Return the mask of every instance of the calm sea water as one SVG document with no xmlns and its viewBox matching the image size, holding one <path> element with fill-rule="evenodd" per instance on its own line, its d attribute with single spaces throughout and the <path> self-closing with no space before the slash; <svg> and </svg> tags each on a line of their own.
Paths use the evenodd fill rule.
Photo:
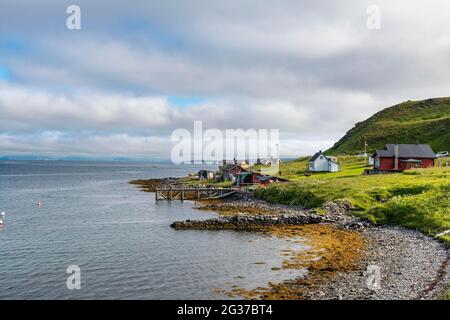
<svg viewBox="0 0 450 320">
<path fill-rule="evenodd" d="M 195 210 L 192 202 L 155 203 L 153 194 L 143 192 L 127 182 L 132 179 L 185 176 L 188 172 L 196 172 L 198 167 L 151 164 L 113 162 L 109 163 L 25 161 L 0 161 L 0 210 L 7 213 L 0 231 L 0 299 L 202 299 L 227 298 L 214 289 L 229 289 L 234 285 L 250 289 L 259 286 L 264 286 L 270 281 L 279 281 L 301 275 L 302 270 L 272 270 L 271 267 L 280 267 L 283 259 L 282 250 L 293 249 L 293 244 L 284 240 L 246 232 L 226 231 L 175 231 L 168 226 L 174 221 L 184 219 L 206 219 L 217 214 Z M 72 264 L 81 268 L 81 290 L 69 290 L 66 285 L 67 269 Z M 297 244 L 295 249 L 304 249 L 305 245 Z"/>
</svg>

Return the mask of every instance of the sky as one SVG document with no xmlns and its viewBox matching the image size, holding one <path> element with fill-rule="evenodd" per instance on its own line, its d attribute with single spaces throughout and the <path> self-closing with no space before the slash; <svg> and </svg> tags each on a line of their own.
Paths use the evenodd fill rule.
<svg viewBox="0 0 450 320">
<path fill-rule="evenodd" d="M 446 0 L 423 1 L 415 0 L 377 1 L 353 0 L 339 1 L 267 0 L 151 1 L 42 1 L 2 0 L 0 4 L 0 156 L 24 154 L 70 156 L 113 156 L 169 158 L 172 145 L 170 135 L 177 127 L 192 130 L 194 121 L 202 120 L 204 128 L 233 129 L 280 129 L 280 156 L 295 157 L 327 149 L 357 123 L 386 107 L 408 100 L 416 100 L 450 95 L 450 2 Z M 81 30 L 68 30 L 66 8 L 74 3 L 81 8 Z M 374 17 L 367 9 L 375 4 L 380 12 L 380 29 L 368 28 L 367 20 Z"/>
</svg>

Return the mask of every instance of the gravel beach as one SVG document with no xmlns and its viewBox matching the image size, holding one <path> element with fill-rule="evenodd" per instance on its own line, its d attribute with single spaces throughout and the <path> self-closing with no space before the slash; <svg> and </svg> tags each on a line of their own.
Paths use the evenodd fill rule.
<svg viewBox="0 0 450 320">
<path fill-rule="evenodd" d="M 232 228 L 244 228 L 253 224 L 269 225 L 313 223 L 323 223 L 346 229 L 356 230 L 364 236 L 367 242 L 366 248 L 357 270 L 343 273 L 337 273 L 332 279 L 321 284 L 311 290 L 307 290 L 306 298 L 313 299 L 433 299 L 438 297 L 446 291 L 450 282 L 450 250 L 442 243 L 417 231 L 395 226 L 374 226 L 353 216 L 347 214 L 349 206 L 346 202 L 329 203 L 324 206 L 325 212 L 320 214 L 313 210 L 306 210 L 299 207 L 271 204 L 254 198 L 250 195 L 243 195 L 220 203 L 210 204 L 204 204 L 201 209 L 228 213 L 216 219 L 211 219 L 204 221 L 184 221 L 176 222 L 171 226 L 177 229 L 196 228 L 202 229 L 206 225 L 210 228 L 218 228 L 222 225 Z M 285 285 L 295 286 L 295 280 Z M 255 212 L 262 211 L 260 215 L 252 213 L 253 207 Z M 368 284 L 369 279 L 375 280 L 372 284 Z"/>
<path fill-rule="evenodd" d="M 416 231 L 392 226 L 385 227 L 369 227 L 358 230 L 368 239 L 368 245 L 358 271 L 354 271 L 338 274 L 332 280 L 325 283 L 318 289 L 310 292 L 309 298 L 315 299 L 431 299 L 439 297 L 448 287 L 450 280 L 450 251 L 441 243 Z M 374 266 L 380 270 L 379 289 L 369 289 L 367 285 L 368 275 L 368 266 Z"/>
</svg>

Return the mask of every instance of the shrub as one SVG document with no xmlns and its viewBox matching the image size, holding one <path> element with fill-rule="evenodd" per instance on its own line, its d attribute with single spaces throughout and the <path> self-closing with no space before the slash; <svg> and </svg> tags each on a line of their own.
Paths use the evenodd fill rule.
<svg viewBox="0 0 450 320">
<path fill-rule="evenodd" d="M 450 210 L 449 184 L 443 184 L 445 185 L 429 186 L 424 189 L 422 185 L 415 188 L 395 189 L 400 194 L 394 196 L 386 202 L 378 205 L 368 210 L 367 215 L 374 221 L 378 223 L 390 223 L 402 225 L 409 228 L 417 229 L 428 234 L 434 234 L 450 228 Z M 429 188 L 429 191 L 425 191 L 415 195 L 409 193 L 417 193 L 421 190 L 425 190 Z"/>
<path fill-rule="evenodd" d="M 254 193 L 256 197 L 260 198 L 272 203 L 279 203 L 289 205 L 296 205 L 305 207 L 310 208 L 314 208 L 322 206 L 325 202 L 325 198 L 318 195 L 318 194 L 308 190 L 305 190 L 294 185 L 289 185 L 285 186 L 272 186 L 267 188 L 259 189 Z"/>
</svg>

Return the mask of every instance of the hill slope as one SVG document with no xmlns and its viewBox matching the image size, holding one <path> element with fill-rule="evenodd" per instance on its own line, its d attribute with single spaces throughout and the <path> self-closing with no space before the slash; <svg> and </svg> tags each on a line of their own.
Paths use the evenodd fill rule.
<svg viewBox="0 0 450 320">
<path fill-rule="evenodd" d="M 350 130 L 325 153 L 333 155 L 352 154 L 363 152 L 364 148 L 364 138 L 367 142 L 369 152 L 383 148 L 386 143 L 415 143 L 417 142 L 430 144 L 435 152 L 450 150 L 450 97 L 446 98 L 436 98 L 419 101 L 408 101 L 382 110 L 366 120 L 358 123 Z"/>
</svg>

